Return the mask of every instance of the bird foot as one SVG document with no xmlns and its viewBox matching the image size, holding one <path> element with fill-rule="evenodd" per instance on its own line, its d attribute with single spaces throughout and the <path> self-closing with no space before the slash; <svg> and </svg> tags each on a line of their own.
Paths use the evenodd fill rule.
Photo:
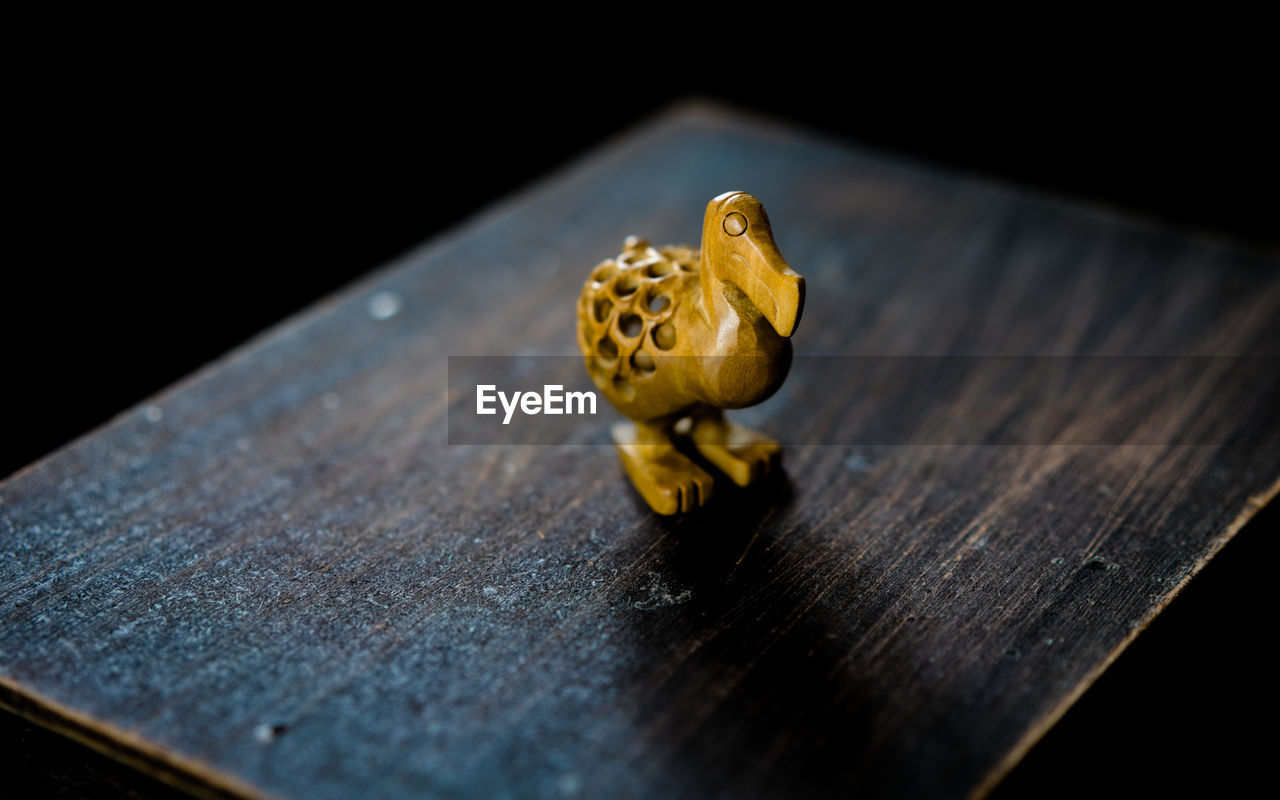
<svg viewBox="0 0 1280 800">
<path fill-rule="evenodd" d="M 777 468 L 780 462 L 781 447 L 776 441 L 769 437 L 744 426 L 731 422 L 718 415 L 713 417 L 705 417 L 695 421 L 689 435 L 699 453 L 740 487 L 745 487 L 765 477 Z"/>
<path fill-rule="evenodd" d="M 670 441 L 654 440 L 653 431 L 645 431 L 650 435 L 642 436 L 638 425 L 621 421 L 612 427 L 612 434 L 624 467 L 633 484 L 653 510 L 659 514 L 668 515 L 691 511 L 706 504 L 712 495 L 714 480 L 710 474 L 678 451 Z"/>
</svg>

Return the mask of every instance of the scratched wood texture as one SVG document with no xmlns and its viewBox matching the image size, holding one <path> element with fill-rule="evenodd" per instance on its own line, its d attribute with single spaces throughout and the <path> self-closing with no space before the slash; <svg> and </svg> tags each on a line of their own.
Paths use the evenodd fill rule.
<svg viewBox="0 0 1280 800">
<path fill-rule="evenodd" d="M 447 446 L 445 376 L 447 355 L 574 354 L 574 303 L 586 271 L 634 231 L 658 241 L 696 241 L 706 199 L 740 187 L 765 200 L 783 254 L 809 281 L 809 302 L 795 343 L 799 354 L 1097 354 L 1273 356 L 1280 337 L 1280 271 L 1275 260 L 1167 235 L 960 176 L 940 174 L 724 111 L 689 105 L 673 111 L 268 334 L 0 485 L 0 688 L 6 705 L 134 764 L 208 794 L 295 797 L 786 797 L 800 791 L 957 797 L 987 791 L 1224 541 L 1276 492 L 1280 466 L 1275 413 L 1247 419 L 1216 393 L 1214 370 L 1200 370 L 1161 390 L 1179 400 L 1152 422 L 1171 433 L 1208 425 L 1214 444 L 986 446 L 790 446 L 782 478 L 749 493 L 723 489 L 711 510 L 674 520 L 648 514 L 607 446 Z M 791 405 L 784 392 L 767 408 L 774 419 L 825 412 Z M 380 320 L 369 303 L 381 291 L 400 299 L 399 312 Z M 1000 398 L 1034 415 L 1034 386 Z M 854 370 L 831 396 L 860 391 Z"/>
</svg>

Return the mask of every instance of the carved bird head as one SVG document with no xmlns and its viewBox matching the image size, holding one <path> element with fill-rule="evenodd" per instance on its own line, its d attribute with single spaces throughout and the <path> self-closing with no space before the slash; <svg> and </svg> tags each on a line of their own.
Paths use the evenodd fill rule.
<svg viewBox="0 0 1280 800">
<path fill-rule="evenodd" d="M 734 191 L 717 196 L 708 204 L 704 218 L 702 245 L 704 291 L 721 291 L 718 281 L 728 281 L 740 289 L 767 320 L 780 337 L 790 337 L 797 327 L 803 308 L 805 293 L 805 280 L 787 265 L 776 245 L 767 214 L 759 200 L 746 192 Z"/>
</svg>

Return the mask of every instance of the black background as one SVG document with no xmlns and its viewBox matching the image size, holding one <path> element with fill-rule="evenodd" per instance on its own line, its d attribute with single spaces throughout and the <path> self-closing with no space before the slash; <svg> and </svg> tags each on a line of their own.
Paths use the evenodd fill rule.
<svg viewBox="0 0 1280 800">
<path fill-rule="evenodd" d="M 1262 48 L 1233 43 L 1210 54 L 1196 36 L 1171 42 L 1162 53 L 1121 47 L 1105 57 L 1088 38 L 1050 49 L 1033 40 L 1014 53 L 962 46 L 944 53 L 906 48 L 865 55 L 859 38 L 818 44 L 794 35 L 748 55 L 707 38 L 675 42 L 621 27 L 603 39 L 552 43 L 529 37 L 522 48 L 504 49 L 459 30 L 433 28 L 415 43 L 316 38 L 284 27 L 270 35 L 97 37 L 91 27 L 21 60 L 6 101 L 11 205 L 3 295 L 5 437 L 0 472 L 3 476 L 84 433 L 284 318 L 684 97 L 710 98 L 890 154 L 1120 210 L 1140 220 L 1274 254 L 1280 253 L 1274 69 Z M 1261 640 L 1273 626 L 1264 563 L 1275 563 L 1275 513 L 1269 512 L 1236 541 L 1013 774 L 1004 793 L 1206 789 L 1264 778 L 1276 703 Z M 60 743 L 17 732 L 6 723 L 36 790 L 90 755 L 60 756 Z"/>
<path fill-rule="evenodd" d="M 929 60 L 907 53 L 848 60 L 830 57 L 794 67 L 808 49 L 801 43 L 771 51 L 777 70 L 758 63 L 697 68 L 673 53 L 624 68 L 600 52 L 560 67 L 547 66 L 540 50 L 514 52 L 507 61 L 422 55 L 418 50 L 379 60 L 320 44 L 295 57 L 274 53 L 272 40 L 246 50 L 229 41 L 93 48 L 51 76 L 33 67 L 8 106 L 12 200 L 3 306 L 10 420 L 0 467 L 6 475 L 122 411 L 291 314 L 686 96 L 708 97 L 891 154 L 1121 210 L 1149 222 L 1280 252 L 1279 126 L 1273 117 L 1276 69 L 1264 59 L 1189 56 L 1181 51 L 1100 64 L 1091 50 L 1072 47 L 1060 55 L 1023 53 L 977 62 L 969 52 Z"/>
</svg>

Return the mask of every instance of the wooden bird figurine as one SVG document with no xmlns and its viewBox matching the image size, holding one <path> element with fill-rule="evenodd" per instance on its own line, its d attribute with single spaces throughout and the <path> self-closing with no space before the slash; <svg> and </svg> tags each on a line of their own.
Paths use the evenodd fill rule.
<svg viewBox="0 0 1280 800">
<path fill-rule="evenodd" d="M 771 438 L 726 420 L 722 410 L 751 406 L 768 398 L 779 388 L 788 373 L 792 355 L 790 339 L 800 319 L 805 297 L 805 280 L 787 266 L 775 243 L 766 211 L 756 198 L 744 192 L 728 192 L 713 199 L 706 208 L 700 252 L 684 246 L 653 247 L 643 239 L 628 236 L 621 254 L 596 266 L 582 290 L 578 306 L 578 339 L 589 373 L 600 391 L 631 421 L 614 424 L 612 433 L 625 469 L 638 491 L 656 512 L 667 515 L 696 509 L 709 501 L 714 483 L 711 475 L 677 448 L 677 439 L 684 438 L 704 459 L 742 487 L 766 475 L 779 462 L 780 446 Z"/>
</svg>

